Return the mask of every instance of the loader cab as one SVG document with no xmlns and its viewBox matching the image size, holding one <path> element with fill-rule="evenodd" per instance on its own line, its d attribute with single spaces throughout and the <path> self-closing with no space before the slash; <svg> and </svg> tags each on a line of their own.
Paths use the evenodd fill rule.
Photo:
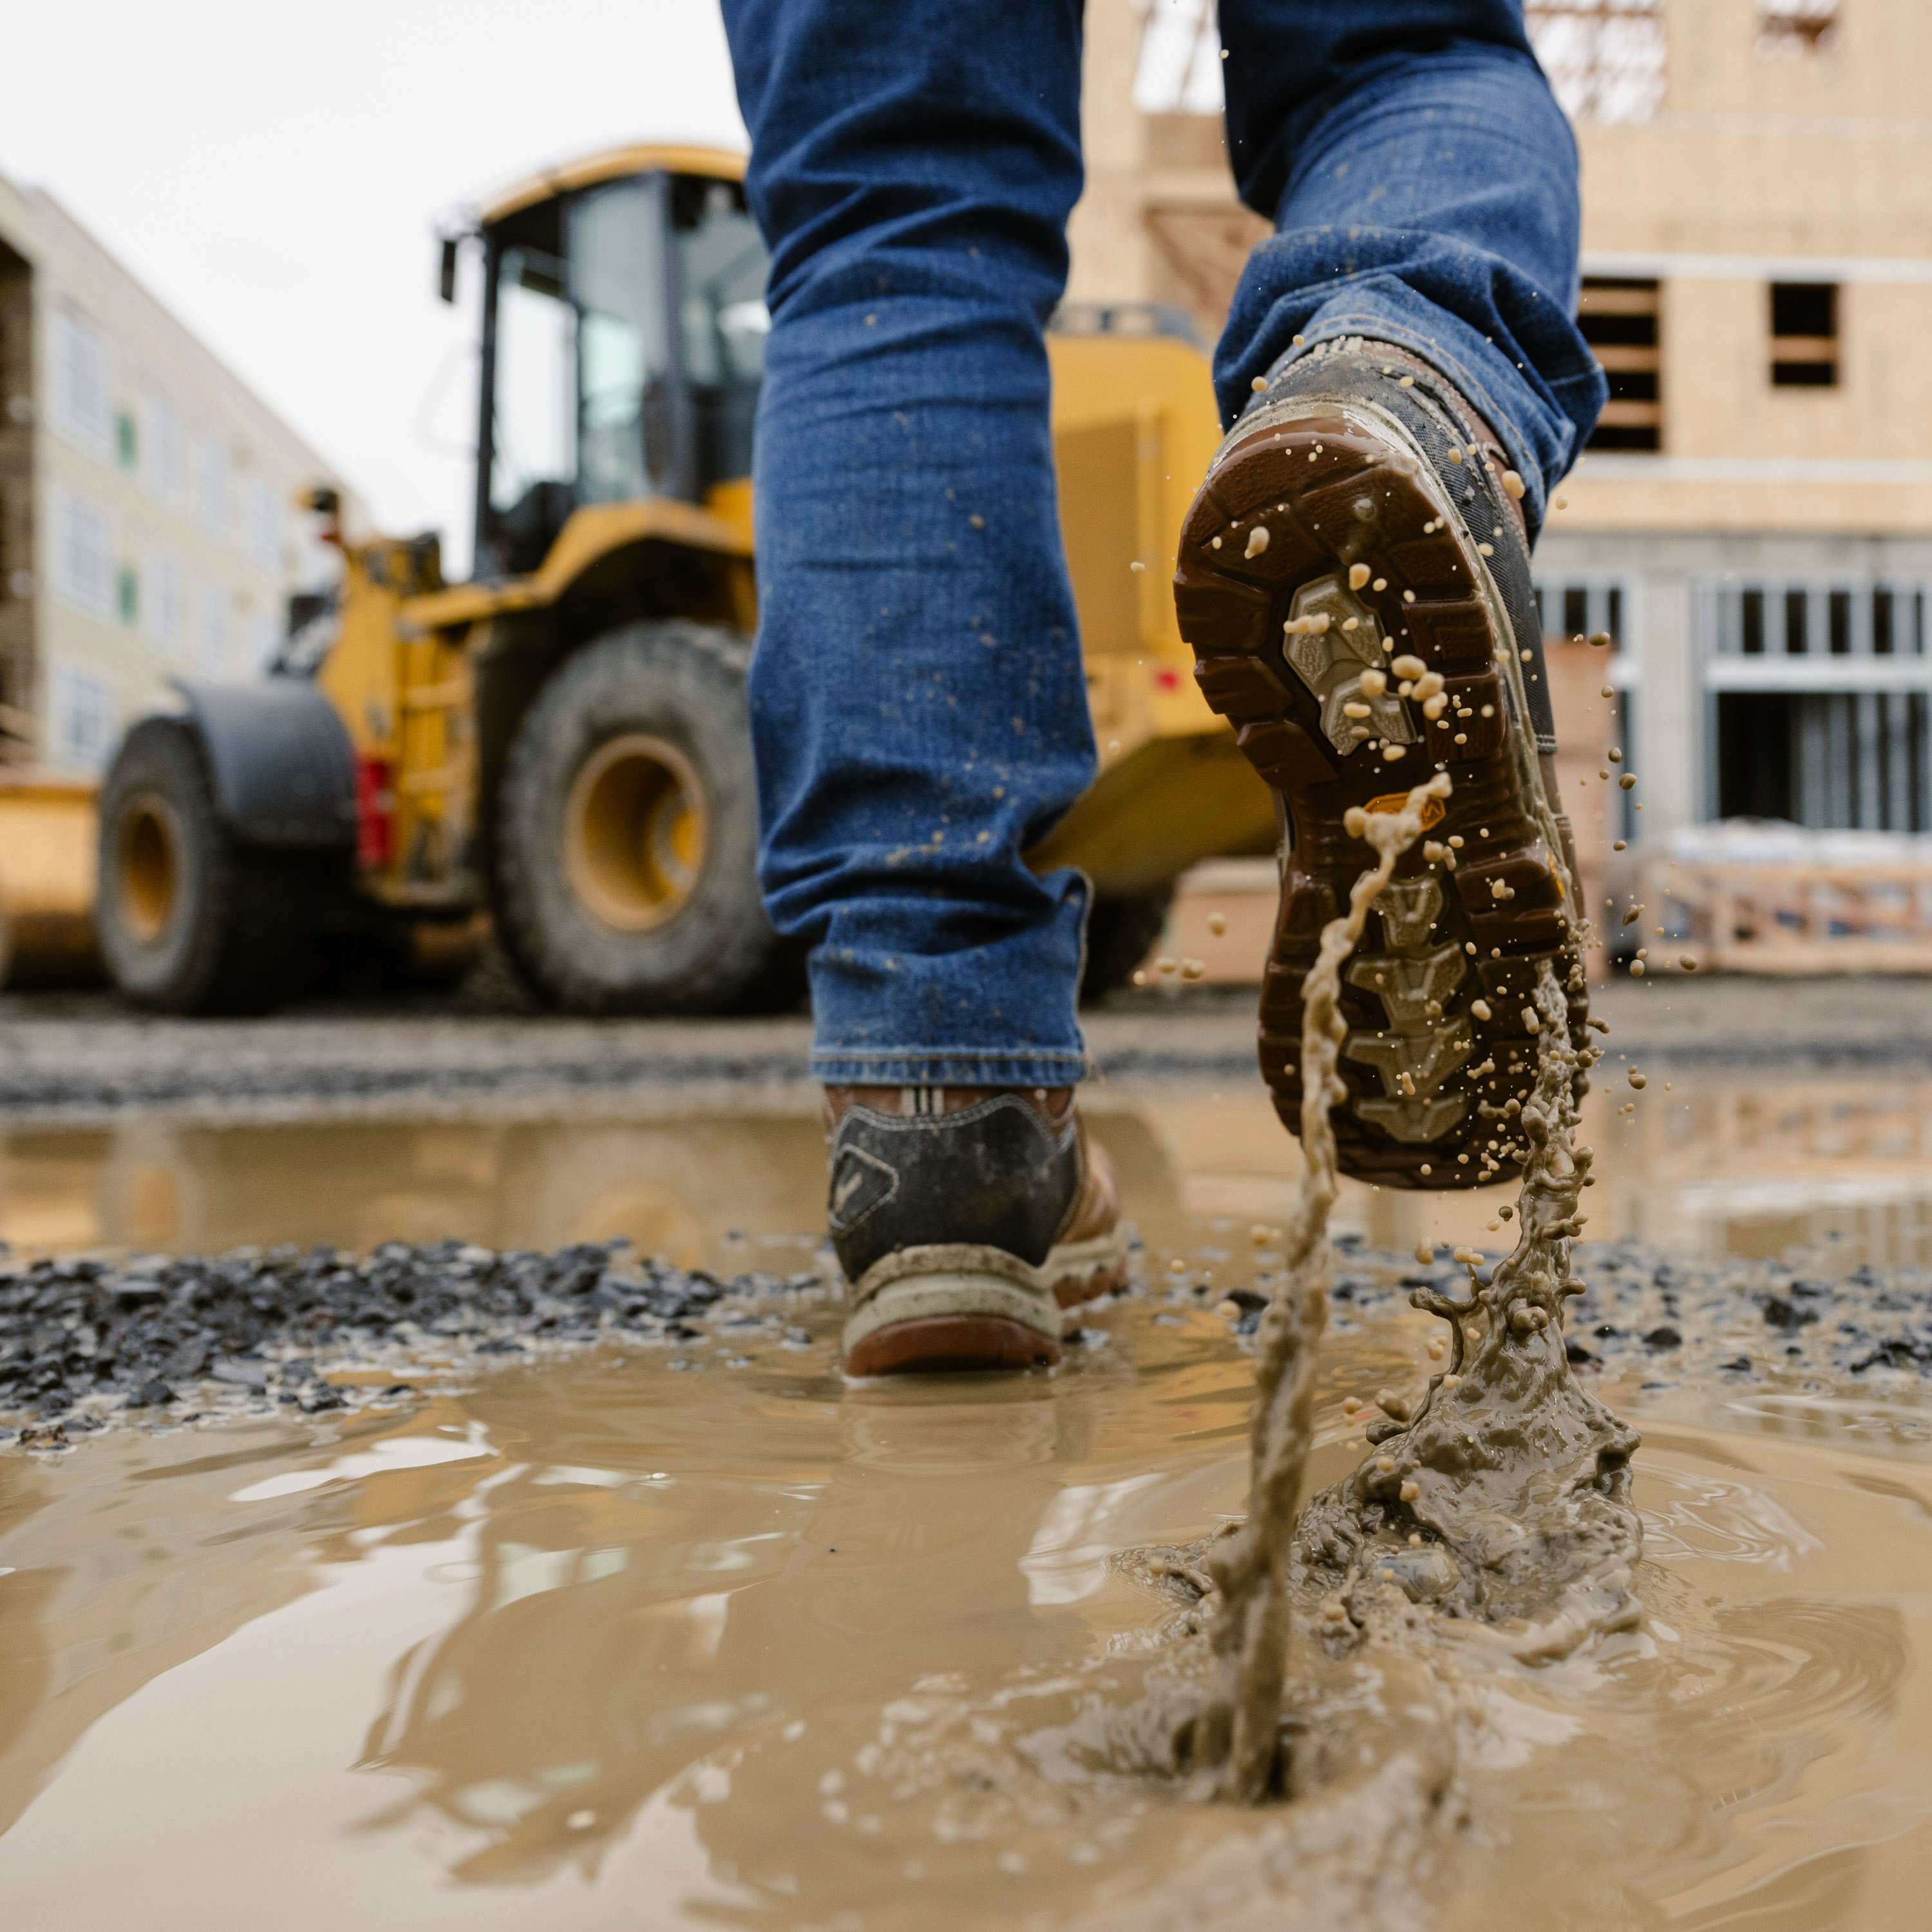
<svg viewBox="0 0 1932 1932">
<path fill-rule="evenodd" d="M 538 568 L 574 510 L 662 496 L 701 506 L 751 473 L 752 427 L 769 322 L 764 298 L 768 256 L 746 206 L 736 157 L 634 149 L 595 159 L 506 197 L 483 217 L 484 285 L 476 508 L 476 574 L 482 579 L 526 574 Z"/>
</svg>

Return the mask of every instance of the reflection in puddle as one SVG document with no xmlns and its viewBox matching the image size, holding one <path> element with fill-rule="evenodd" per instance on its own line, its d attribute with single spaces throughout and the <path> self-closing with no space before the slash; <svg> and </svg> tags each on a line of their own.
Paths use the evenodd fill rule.
<svg viewBox="0 0 1932 1932">
<path fill-rule="evenodd" d="M 329 1242 L 363 1251 L 386 1239 L 550 1248 L 619 1234 L 681 1267 L 778 1265 L 760 1250 L 810 1245 L 823 1228 L 823 1144 L 814 1100 L 806 1096 L 757 1108 L 623 1118 L 205 1125 L 142 1117 L 112 1129 L 32 1128 L 0 1133 L 0 1238 L 28 1252 L 92 1248 L 212 1252 L 248 1244 Z M 1634 1096 L 1613 1056 L 1585 1106 L 1582 1135 L 1598 1148 L 1591 1238 L 1631 1237 L 1685 1256 L 1776 1256 L 1795 1247 L 1822 1248 L 1822 1267 L 1932 1267 L 1932 1080 L 1679 1070 Z M 1292 1209 L 1299 1157 L 1259 1089 L 1230 1082 L 1226 1088 L 1090 1089 L 1087 1110 L 1122 1172 L 1129 1208 L 1150 1244 L 1192 1254 L 1214 1221 L 1282 1222 Z M 1385 1249 L 1484 1243 L 1509 1191 L 1490 1189 L 1448 1198 L 1345 1184 L 1334 1225 Z"/>
</svg>

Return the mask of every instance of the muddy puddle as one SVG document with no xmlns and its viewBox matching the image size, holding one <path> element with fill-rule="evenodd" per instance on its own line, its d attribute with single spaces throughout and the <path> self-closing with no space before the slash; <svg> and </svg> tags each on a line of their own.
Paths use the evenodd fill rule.
<svg viewBox="0 0 1932 1932">
<path fill-rule="evenodd" d="M 1124 1774 L 1070 1744 L 1083 1712 L 1126 1704 L 1138 1689 L 1142 1640 L 1169 1607 L 1112 1561 L 1120 1550 L 1186 1538 L 1244 1504 L 1251 1368 L 1218 1320 L 1147 1295 L 1114 1306 L 1055 1376 L 844 1388 L 834 1372 L 830 1302 L 805 1315 L 811 1347 L 705 1343 L 509 1370 L 394 1415 L 98 1437 L 58 1460 L 0 1460 L 0 1889 L 11 1925 L 609 1927 L 1322 1924 L 1291 1874 L 1310 1856 L 1281 1813 L 1189 1803 L 1174 1782 Z M 1644 1430 L 1634 1493 L 1644 1520 L 1643 1627 L 1540 1668 L 1470 1648 L 1454 1716 L 1459 1768 L 1369 1923 L 1483 1927 L 1906 1927 L 1932 1862 L 1932 1460 L 1912 1400 L 1676 1394 L 1664 1406 L 1604 1389 Z M 1432 1322 L 1405 1316 L 1330 1337 L 1321 1370 L 1313 1484 L 1339 1478 L 1363 1453 L 1344 1396 L 1422 1370 Z"/>
<path fill-rule="evenodd" d="M 1281 1258 L 1250 1238 L 1292 1204 L 1297 1159 L 1258 1096 L 1203 1090 L 1094 1095 L 1144 1240 L 1136 1294 L 1095 1310 L 1060 1371 L 1006 1379 L 847 1385 L 836 1373 L 836 1304 L 794 1276 L 780 1320 L 736 1317 L 438 1378 L 386 1409 L 99 1432 L 58 1455 L 0 1454 L 0 1922 L 9 1925 L 545 1927 L 1242 1927 L 1887 1928 L 1918 1925 L 1932 1858 L 1932 1409 L 1913 1374 L 1838 1374 L 1820 1336 L 1736 1301 L 1762 1361 L 1746 1377 L 1635 1367 L 1611 1348 L 1589 1388 L 1642 1431 L 1631 1497 L 1642 1519 L 1641 1622 L 1535 1664 L 1478 1638 L 1438 1644 L 1425 1700 L 1394 1671 L 1328 1679 L 1333 1734 L 1367 1754 L 1346 1805 L 1206 1806 L 1120 1745 L 1186 1598 L 1145 1560 L 1244 1509 L 1253 1366 L 1234 1318 Z M 0 1136 L 0 1234 L 35 1249 L 212 1251 L 243 1243 L 454 1240 L 542 1249 L 621 1234 L 684 1266 L 790 1274 L 814 1266 L 822 1147 L 805 1106 L 747 1112 L 236 1127 L 164 1122 Z M 1717 1264 L 1788 1250 L 1826 1274 L 1924 1266 L 1925 1088 L 1900 1082 L 1659 1076 L 1633 1114 L 1613 1058 L 1594 1082 L 1583 1130 L 1600 1148 L 1592 1234 L 1664 1237 Z M 1363 1289 L 1346 1262 L 1316 1384 L 1310 1494 L 1363 1462 L 1368 1398 L 1439 1372 L 1439 1322 Z M 1338 1232 L 1394 1250 L 1421 1239 L 1504 1248 L 1489 1224 L 1514 1189 L 1445 1201 L 1343 1189 Z M 1608 1263 L 1576 1326 L 1682 1292 L 1652 1268 L 1617 1288 Z"/>
</svg>

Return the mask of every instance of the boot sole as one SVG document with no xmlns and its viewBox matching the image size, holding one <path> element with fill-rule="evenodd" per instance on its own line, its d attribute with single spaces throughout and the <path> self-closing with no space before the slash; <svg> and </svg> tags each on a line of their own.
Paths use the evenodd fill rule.
<svg viewBox="0 0 1932 1932">
<path fill-rule="evenodd" d="M 1036 1269 L 1004 1250 L 973 1244 L 950 1244 L 898 1249 L 874 1264 L 855 1286 L 842 1342 L 846 1373 L 856 1376 L 902 1372 L 1011 1369 L 1058 1364 L 1066 1318 L 1046 1269 Z"/>
<path fill-rule="evenodd" d="M 1054 1246 L 1041 1271 L 1052 1284 L 1057 1304 L 1064 1310 L 1073 1310 L 1125 1284 L 1128 1247 L 1124 1234 L 1118 1229 L 1105 1234 Z"/>
<path fill-rule="evenodd" d="M 1256 410 L 1229 435 L 1190 511 L 1179 550 L 1175 604 L 1204 698 L 1234 727 L 1240 749 L 1276 795 L 1286 825 L 1281 898 L 1260 1006 L 1260 1061 L 1279 1115 L 1299 1131 L 1303 980 L 1316 960 L 1322 928 L 1341 913 L 1369 853 L 1343 829 L 1347 810 L 1394 811 L 1438 767 L 1448 770 L 1454 789 L 1425 819 L 1425 835 L 1448 855 L 1432 865 L 1419 842 L 1400 860 L 1343 973 L 1342 1100 L 1333 1115 L 1341 1171 L 1384 1186 L 1443 1190 L 1503 1180 L 1517 1174 L 1504 1109 L 1529 1094 L 1538 1063 L 1532 995 L 1540 959 L 1556 958 L 1576 1034 L 1585 1018 L 1578 908 L 1563 856 L 1567 827 L 1544 790 L 1521 663 L 1502 600 L 1478 544 L 1518 542 L 1514 531 L 1473 533 L 1403 424 L 1369 404 L 1302 397 Z M 1442 675 L 1450 703 L 1438 724 L 1396 691 L 1365 698 L 1359 674 L 1408 653 Z M 1288 622 L 1324 617 L 1326 631 L 1284 630 Z M 1348 717 L 1349 703 L 1369 706 L 1366 719 Z M 1386 759 L 1376 740 L 1402 748 Z"/>
</svg>

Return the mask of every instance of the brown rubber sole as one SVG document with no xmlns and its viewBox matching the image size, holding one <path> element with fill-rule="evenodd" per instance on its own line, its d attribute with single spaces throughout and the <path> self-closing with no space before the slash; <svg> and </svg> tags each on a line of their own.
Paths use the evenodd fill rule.
<svg viewBox="0 0 1932 1932">
<path fill-rule="evenodd" d="M 1023 1369 L 1058 1364 L 1063 1352 L 1058 1343 L 1022 1322 L 991 1315 L 932 1316 L 892 1323 L 867 1336 L 850 1351 L 845 1362 L 846 1373 L 856 1377 L 900 1372 L 956 1372 Z"/>
<path fill-rule="evenodd" d="M 1261 1066 L 1283 1122 L 1299 1131 L 1303 986 L 1324 925 L 1338 916 L 1372 854 L 1343 829 L 1348 808 L 1393 811 L 1438 767 L 1450 773 L 1454 790 L 1377 899 L 1358 952 L 1345 968 L 1342 1012 L 1350 1028 L 1340 1069 L 1348 1092 L 1333 1114 L 1342 1171 L 1385 1186 L 1443 1190 L 1512 1178 L 1514 1114 L 1534 1084 L 1535 1030 L 1526 1022 L 1540 958 L 1554 957 L 1569 994 L 1573 1034 L 1585 1018 L 1579 934 L 1560 853 L 1568 830 L 1544 792 L 1508 621 L 1476 546 L 1520 542 L 1514 531 L 1471 532 L 1414 447 L 1360 409 L 1305 400 L 1284 410 L 1263 410 L 1225 445 L 1187 516 L 1175 579 L 1178 615 L 1204 698 L 1235 728 L 1241 751 L 1276 794 L 1292 833 L 1260 1007 Z M 1442 681 L 1438 720 L 1391 667 L 1406 656 Z"/>
</svg>

